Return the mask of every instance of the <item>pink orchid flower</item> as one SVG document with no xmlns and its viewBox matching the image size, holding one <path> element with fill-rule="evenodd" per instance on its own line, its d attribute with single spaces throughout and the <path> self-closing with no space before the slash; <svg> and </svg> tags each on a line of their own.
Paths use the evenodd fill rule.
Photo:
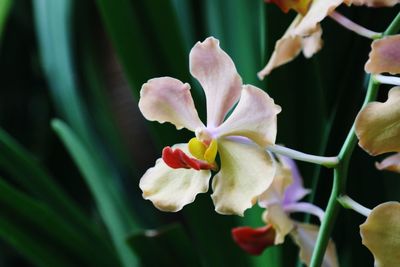
<svg viewBox="0 0 400 267">
<path fill-rule="evenodd" d="M 147 171 L 140 180 L 140 187 L 144 198 L 150 200 L 160 210 L 173 212 L 178 211 L 193 201 L 198 193 L 207 192 L 212 170 L 217 170 L 216 158 L 219 154 L 221 168 L 214 177 L 212 183 L 213 192 L 212 197 L 216 211 L 222 214 L 236 214 L 241 215 L 256 202 L 259 195 L 269 187 L 275 174 L 275 167 L 272 159 L 264 148 L 274 144 L 277 130 L 276 121 L 281 108 L 262 90 L 252 85 L 243 85 L 232 60 L 219 46 L 219 40 L 209 36 L 204 42 L 199 42 L 192 48 L 189 58 L 191 74 L 199 81 L 205 93 L 207 108 L 207 125 L 203 124 L 199 118 L 191 94 L 189 85 L 171 77 L 163 77 L 150 80 L 142 86 L 139 107 L 146 120 L 162 122 L 171 122 L 178 129 L 186 128 L 196 135 L 187 143 L 183 143 L 164 148 L 162 158 L 157 160 L 155 166 Z M 233 109 L 229 116 L 226 115 Z"/>
</svg>

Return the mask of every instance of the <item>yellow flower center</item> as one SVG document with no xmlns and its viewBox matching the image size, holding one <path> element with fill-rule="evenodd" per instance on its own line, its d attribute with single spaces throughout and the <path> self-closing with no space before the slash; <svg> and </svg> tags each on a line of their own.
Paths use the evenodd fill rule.
<svg viewBox="0 0 400 267">
<path fill-rule="evenodd" d="M 218 144 L 216 139 L 213 139 L 207 144 L 198 139 L 199 138 L 194 137 L 189 141 L 188 146 L 189 152 L 197 159 L 205 161 L 209 163 L 214 163 L 217 154 L 218 148 Z"/>
</svg>

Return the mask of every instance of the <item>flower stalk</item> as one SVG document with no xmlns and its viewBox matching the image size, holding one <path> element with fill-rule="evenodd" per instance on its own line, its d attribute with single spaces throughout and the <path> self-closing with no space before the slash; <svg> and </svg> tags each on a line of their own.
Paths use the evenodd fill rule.
<svg viewBox="0 0 400 267">
<path fill-rule="evenodd" d="M 352 21 L 346 17 L 339 13 L 335 11 L 333 11 L 329 16 L 338 23 L 349 30 L 354 32 L 361 36 L 371 39 L 378 39 L 382 37 L 382 33 L 372 31 Z"/>
<path fill-rule="evenodd" d="M 352 153 L 356 145 L 357 141 L 355 133 L 355 127 L 354 123 L 338 155 L 339 163 L 334 169 L 334 177 L 332 190 L 318 236 L 315 248 L 311 258 L 310 267 L 317 267 L 321 266 L 330 235 L 336 219 L 340 206 L 338 199 L 345 191 L 346 184 L 348 173 L 348 168 Z M 370 101 L 375 101 L 380 84 L 377 80 L 373 78 L 375 76 L 370 76 L 367 91 L 362 108 L 366 106 Z M 391 35 L 400 30 L 400 11 L 382 36 Z"/>
</svg>

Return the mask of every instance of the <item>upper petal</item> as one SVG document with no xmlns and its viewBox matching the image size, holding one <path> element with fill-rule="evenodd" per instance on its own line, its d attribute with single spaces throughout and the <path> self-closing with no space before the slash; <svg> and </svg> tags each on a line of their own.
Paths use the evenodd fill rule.
<svg viewBox="0 0 400 267">
<path fill-rule="evenodd" d="M 302 261 L 308 266 L 310 263 L 311 256 L 314 249 L 318 234 L 319 227 L 315 225 L 298 223 L 296 228 L 291 234 L 294 241 L 300 248 L 299 256 Z M 334 242 L 330 240 L 326 251 L 324 257 L 321 267 L 339 267 L 336 250 Z"/>
<path fill-rule="evenodd" d="M 387 101 L 383 103 L 377 102 L 371 102 L 361 110 L 357 116 L 355 123 L 356 134 L 359 140 L 359 145 L 371 155 L 376 155 L 388 152 L 400 152 L 400 104 L 400 87 L 394 87 L 389 92 Z"/>
<path fill-rule="evenodd" d="M 281 38 L 275 44 L 274 52 L 272 54 L 266 66 L 257 74 L 260 79 L 262 79 L 270 73 L 274 69 L 293 60 L 302 50 L 302 40 L 301 36 L 293 34 L 294 29 L 302 18 L 302 16 L 298 15 Z"/>
<path fill-rule="evenodd" d="M 381 39 L 373 41 L 371 47 L 372 47 L 371 51 L 369 55 L 369 59 L 366 64 L 365 67 L 366 72 L 376 74 L 381 73 L 388 72 L 392 74 L 396 74 L 400 73 L 400 34 L 397 35 L 387 36 Z"/>
<path fill-rule="evenodd" d="M 400 3 L 400 0 L 345 0 L 344 2 L 348 5 L 366 6 L 371 7 L 388 7 L 393 6 L 399 3 Z"/>
<path fill-rule="evenodd" d="M 215 130 L 218 134 L 218 136 L 230 136 L 234 135 L 245 136 L 263 147 L 276 143 L 275 141 L 277 130 L 277 115 L 281 110 L 280 106 L 274 104 L 274 100 L 268 96 L 269 95 L 257 87 L 250 85 L 244 85 L 242 91 L 240 100 L 238 104 L 231 114 L 224 123 Z"/>
<path fill-rule="evenodd" d="M 343 2 L 345 0 L 314 0 L 311 5 L 307 13 L 299 23 L 295 30 L 295 34 L 302 36 L 306 36 L 311 34 L 317 30 L 318 24 Z"/>
<path fill-rule="evenodd" d="M 215 205 L 216 212 L 223 214 L 235 214 L 243 216 L 244 211 L 252 206 L 256 201 L 258 196 L 269 187 L 272 182 L 275 171 L 275 167 L 271 158 L 267 153 L 255 144 L 244 144 L 220 138 L 219 141 L 219 153 L 221 161 L 221 169 L 213 179 L 212 186 L 214 193 L 211 195 Z"/>
<path fill-rule="evenodd" d="M 169 122 L 175 125 L 177 129 L 186 128 L 194 132 L 196 128 L 204 127 L 203 123 L 200 120 L 196 111 L 190 91 L 190 86 L 186 82 L 185 84 L 178 80 L 170 77 L 163 77 L 159 78 L 155 78 L 150 80 L 142 86 L 140 93 L 139 108 L 146 119 L 153 121 L 157 121 L 161 123 Z"/>
<path fill-rule="evenodd" d="M 381 162 L 376 164 L 377 169 L 382 170 L 387 170 L 395 172 L 400 173 L 400 153 L 396 153 L 396 154 L 390 156 L 386 158 Z"/>
<path fill-rule="evenodd" d="M 360 226 L 360 233 L 362 238 L 362 242 L 372 253 L 375 259 L 375 267 L 391 267 L 400 266 L 400 223 L 399 225 L 400 217 L 400 203 L 396 202 L 387 202 L 382 204 L 381 204 L 374 208 L 368 217 L 365 223 Z"/>
<path fill-rule="evenodd" d="M 198 171 L 193 169 L 173 169 L 166 165 L 162 159 L 158 159 L 154 167 L 150 168 L 141 178 L 139 186 L 143 192 L 143 198 L 150 200 L 159 209 L 163 211 L 174 212 L 181 210 L 185 205 L 193 202 L 198 193 L 203 193 L 208 191 L 209 180 L 211 176 L 211 172 L 208 170 L 202 170 Z M 187 153 L 187 144 L 178 144 L 173 146 L 173 148 L 178 148 Z"/>
<path fill-rule="evenodd" d="M 235 66 L 232 60 L 219 46 L 219 41 L 213 37 L 209 37 L 203 42 L 198 42 L 192 49 L 190 53 L 190 72 L 200 83 L 206 95 L 207 107 L 207 126 L 211 127 L 215 127 L 222 123 L 225 116 L 232 107 L 237 101 L 239 97 L 242 84 L 241 78 L 238 74 Z"/>
</svg>

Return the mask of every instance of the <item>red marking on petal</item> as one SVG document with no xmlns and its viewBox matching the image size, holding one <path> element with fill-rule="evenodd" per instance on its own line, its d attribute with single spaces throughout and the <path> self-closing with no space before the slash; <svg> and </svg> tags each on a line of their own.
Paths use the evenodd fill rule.
<svg viewBox="0 0 400 267">
<path fill-rule="evenodd" d="M 182 168 L 200 170 L 208 170 L 213 169 L 216 167 L 214 165 L 209 163 L 198 160 L 190 157 L 186 154 L 180 149 L 173 149 L 170 147 L 165 147 L 162 152 L 162 158 L 167 165 L 172 168 L 177 169 Z"/>
<path fill-rule="evenodd" d="M 258 228 L 244 227 L 238 227 L 232 229 L 232 236 L 235 242 L 245 251 L 250 254 L 255 255 L 259 255 L 268 247 L 274 245 L 275 235 L 275 231 L 271 224 L 266 226 Z"/>
</svg>

